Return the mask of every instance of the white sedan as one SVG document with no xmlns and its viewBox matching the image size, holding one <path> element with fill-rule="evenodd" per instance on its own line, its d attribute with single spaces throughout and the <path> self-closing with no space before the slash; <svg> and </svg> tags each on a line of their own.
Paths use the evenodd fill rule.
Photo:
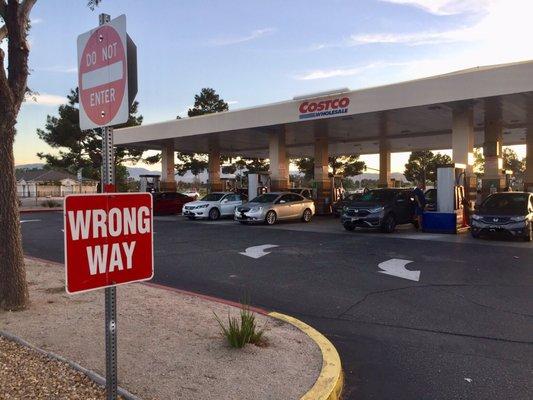
<svg viewBox="0 0 533 400">
<path fill-rule="evenodd" d="M 191 219 L 206 219 L 215 220 L 225 216 L 233 216 L 236 207 L 242 205 L 244 200 L 241 195 L 231 192 L 215 192 L 207 195 L 200 200 L 187 203 L 183 208 L 183 215 Z"/>
</svg>

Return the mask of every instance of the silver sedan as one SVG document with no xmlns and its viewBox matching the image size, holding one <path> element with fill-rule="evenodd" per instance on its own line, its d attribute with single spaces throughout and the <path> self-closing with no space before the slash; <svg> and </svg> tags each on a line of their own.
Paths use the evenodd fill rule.
<svg viewBox="0 0 533 400">
<path fill-rule="evenodd" d="M 300 219 L 304 222 L 309 222 L 315 213 L 315 206 L 313 201 L 295 193 L 285 192 L 276 192 L 263 194 L 253 199 L 249 203 L 236 207 L 234 215 L 234 219 L 242 223 L 255 222 L 263 222 L 269 225 L 276 223 L 276 221 L 281 220 Z"/>
</svg>

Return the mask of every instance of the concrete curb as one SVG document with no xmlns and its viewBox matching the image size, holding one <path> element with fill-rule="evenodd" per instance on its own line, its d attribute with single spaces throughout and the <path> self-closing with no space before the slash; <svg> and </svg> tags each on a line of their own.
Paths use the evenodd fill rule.
<svg viewBox="0 0 533 400">
<path fill-rule="evenodd" d="M 44 208 L 26 209 L 19 209 L 19 213 L 29 213 L 46 212 L 59 211 L 63 211 L 63 210 L 62 206 L 61 208 Z"/>
<path fill-rule="evenodd" d="M 331 342 L 323 335 L 312 327 L 293 317 L 275 312 L 272 312 L 267 315 L 290 324 L 296 327 L 309 336 L 317 345 L 321 349 L 323 360 L 322 369 L 318 379 L 313 386 L 300 400 L 340 400 L 344 382 L 341 361 L 338 352 Z"/>
<path fill-rule="evenodd" d="M 100 386 L 105 387 L 106 381 L 104 377 L 93 371 L 85 368 L 78 364 L 59 355 L 42 349 L 35 346 L 21 338 L 4 331 L 0 331 L 0 336 L 16 343 L 22 346 L 27 347 L 47 357 L 67 364 L 75 370 L 83 374 Z M 141 400 L 141 399 L 121 387 L 117 387 L 118 394 L 127 400 Z"/>
</svg>

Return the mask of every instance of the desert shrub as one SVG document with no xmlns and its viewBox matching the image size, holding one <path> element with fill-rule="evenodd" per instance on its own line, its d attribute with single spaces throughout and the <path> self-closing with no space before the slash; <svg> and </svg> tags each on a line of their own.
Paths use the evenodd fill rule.
<svg viewBox="0 0 533 400">
<path fill-rule="evenodd" d="M 221 329 L 221 333 L 227 340 L 231 347 L 238 348 L 242 348 L 248 343 L 260 346 L 264 344 L 264 328 L 259 329 L 256 322 L 255 315 L 246 305 L 243 305 L 240 311 L 239 317 L 231 316 L 228 311 L 228 322 L 226 327 L 215 312 L 215 317 Z"/>
</svg>

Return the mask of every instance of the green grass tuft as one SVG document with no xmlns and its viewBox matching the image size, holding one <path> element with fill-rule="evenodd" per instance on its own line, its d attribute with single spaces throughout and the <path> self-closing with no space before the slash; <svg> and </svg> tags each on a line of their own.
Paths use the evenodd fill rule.
<svg viewBox="0 0 533 400">
<path fill-rule="evenodd" d="M 254 313 L 246 305 L 242 305 L 240 312 L 240 318 L 231 316 L 228 311 L 228 323 L 226 327 L 216 313 L 214 313 L 216 319 L 221 328 L 221 333 L 227 340 L 231 347 L 237 348 L 241 348 L 250 343 L 259 346 L 264 345 L 264 328 L 260 329 L 257 326 Z"/>
</svg>

